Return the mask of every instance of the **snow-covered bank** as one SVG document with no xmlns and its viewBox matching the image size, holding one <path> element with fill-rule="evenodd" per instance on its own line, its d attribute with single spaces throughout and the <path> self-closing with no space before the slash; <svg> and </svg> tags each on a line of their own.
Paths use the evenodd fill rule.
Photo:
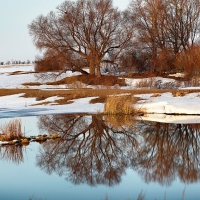
<svg viewBox="0 0 200 200">
<path fill-rule="evenodd" d="M 174 114 L 179 115 L 183 114 L 192 115 L 200 115 L 200 93 L 193 93 L 187 94 L 183 96 L 174 97 L 171 93 L 163 93 L 156 97 L 152 97 L 155 95 L 151 94 L 147 94 L 137 95 L 136 96 L 141 98 L 143 100 L 141 100 L 135 105 L 137 109 L 145 113 L 156 114 Z"/>
<path fill-rule="evenodd" d="M 149 94 L 135 95 L 141 99 L 135 106 L 138 110 L 145 113 L 145 116 L 142 117 L 143 120 L 147 120 L 165 122 L 173 122 L 177 123 L 184 122 L 196 123 L 200 123 L 200 93 L 194 93 L 186 94 L 183 96 L 179 96 L 175 97 L 170 93 L 165 93 L 157 95 Z M 104 104 L 100 103 L 94 104 L 90 104 L 90 100 L 96 97 L 78 99 L 73 101 L 73 103 L 64 105 L 57 105 L 54 101 L 59 98 L 57 96 L 46 99 L 42 101 L 38 101 L 34 98 L 22 98 L 23 94 L 16 94 L 18 95 L 0 96 L 0 118 L 7 117 L 12 117 L 29 116 L 50 114 L 73 113 L 102 113 L 104 109 Z M 23 83 L 28 82 L 33 82 L 38 81 L 34 74 L 28 72 L 34 72 L 34 66 L 22 66 L 0 67 L 0 88 L 22 88 L 24 87 Z M 127 79 L 128 86 L 123 89 L 133 89 L 143 80 L 137 79 Z M 29 88 L 42 89 L 55 88 L 59 89 L 64 88 L 66 89 L 65 85 L 63 86 L 50 86 L 43 84 L 45 85 L 34 86 Z M 164 83 L 172 82 L 172 79 L 162 79 L 160 76 L 153 81 L 160 81 Z M 74 73 L 67 71 L 61 78 L 68 76 L 78 75 L 78 73 Z M 22 71 L 27 73 L 24 74 L 9 75 L 12 72 L 17 72 Z M 172 114 L 179 115 L 179 116 L 172 116 Z M 144 83 L 148 82 L 145 78 Z M 180 116 L 182 113 L 185 116 Z M 40 103 L 45 103 L 43 105 Z"/>
<path fill-rule="evenodd" d="M 103 112 L 104 104 L 100 103 L 95 104 L 91 104 L 89 103 L 92 98 L 85 98 L 74 100 L 73 103 L 64 105 L 58 105 L 53 102 L 61 97 L 51 97 L 41 101 L 36 101 L 36 99 L 34 98 L 23 98 L 22 95 L 24 94 L 15 94 L 17 95 L 12 95 L 4 96 L 0 97 L 0 118 L 13 117 L 30 116 L 34 116 L 52 114 L 62 114 L 67 113 L 65 114 L 78 113 L 98 113 Z M 48 102 L 48 104 L 40 105 L 36 105 L 42 103 L 46 103 L 44 102 Z"/>
</svg>

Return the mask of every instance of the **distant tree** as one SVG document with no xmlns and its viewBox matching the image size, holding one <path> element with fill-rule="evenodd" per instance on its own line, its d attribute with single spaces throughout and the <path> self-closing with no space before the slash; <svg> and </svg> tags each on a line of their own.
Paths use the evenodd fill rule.
<svg viewBox="0 0 200 200">
<path fill-rule="evenodd" d="M 114 63 L 128 43 L 132 37 L 132 27 L 130 22 L 128 13 L 119 11 L 118 9 L 113 7 L 112 0 L 79 0 L 75 1 L 66 1 L 57 7 L 57 12 L 51 12 L 46 16 L 41 15 L 29 25 L 29 31 L 37 48 L 41 50 L 48 50 L 48 49 L 56 51 L 58 56 L 65 59 L 67 64 L 72 68 L 79 71 L 81 67 L 87 66 L 89 67 L 91 75 L 101 76 L 100 67 L 102 62 Z"/>
</svg>

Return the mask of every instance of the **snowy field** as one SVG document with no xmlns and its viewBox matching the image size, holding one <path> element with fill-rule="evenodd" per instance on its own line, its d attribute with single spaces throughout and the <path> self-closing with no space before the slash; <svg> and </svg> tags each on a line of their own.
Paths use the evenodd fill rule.
<svg viewBox="0 0 200 200">
<path fill-rule="evenodd" d="M 196 123 L 200 123 L 200 101 L 200 93 L 193 93 L 187 94 L 183 96 L 179 96 L 175 97 L 170 93 L 164 93 L 156 97 L 152 94 L 136 95 L 142 99 L 136 104 L 136 108 L 146 113 L 142 118 L 144 120 L 148 120 L 164 122 L 173 122 L 178 123 L 183 122 Z M 86 98 L 74 100 L 72 104 L 62 105 L 57 105 L 53 102 L 60 97 L 55 96 L 38 102 L 35 98 L 22 98 L 23 94 L 19 94 L 15 95 L 4 96 L 0 97 L 0 118 L 8 117 L 31 116 L 48 114 L 71 113 L 98 113 L 103 112 L 104 108 L 104 104 L 100 103 L 94 104 L 89 103 L 92 98 Z M 24 88 L 23 83 L 30 82 L 38 82 L 38 80 L 34 73 L 34 66 L 10 66 L 8 67 L 0 66 L 0 88 Z M 65 85 L 57 86 L 53 86 L 45 85 L 45 81 L 39 81 L 43 84 L 39 86 L 31 86 L 28 88 L 41 89 L 45 89 L 52 88 L 61 89 L 68 87 Z M 125 81 L 129 85 L 126 87 L 121 88 L 123 89 L 135 89 L 138 84 L 139 79 L 130 79 L 130 78 Z M 69 76 L 77 75 L 78 73 L 67 72 L 67 73 L 57 78 L 57 79 Z M 163 79 L 158 77 L 156 81 L 158 80 L 164 83 L 169 82 L 173 82 L 173 79 Z M 43 105 L 34 105 L 41 103 L 45 102 L 45 101 L 50 103 Z M 18 72 L 16 73 L 13 76 L 13 72 Z M 183 116 L 176 116 L 181 114 Z"/>
</svg>

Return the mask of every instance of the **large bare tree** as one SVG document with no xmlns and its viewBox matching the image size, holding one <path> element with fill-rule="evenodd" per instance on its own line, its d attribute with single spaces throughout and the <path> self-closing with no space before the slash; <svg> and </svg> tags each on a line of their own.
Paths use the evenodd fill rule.
<svg viewBox="0 0 200 200">
<path fill-rule="evenodd" d="M 80 68 L 87 65 L 89 67 L 91 75 L 101 76 L 100 67 L 103 61 L 104 62 L 114 63 L 122 51 L 126 46 L 132 37 L 132 29 L 127 12 L 122 12 L 113 7 L 112 0 L 79 0 L 75 1 L 66 1 L 57 7 L 57 12 L 52 11 L 46 16 L 41 15 L 29 25 L 29 31 L 37 48 L 43 50 L 53 49 L 62 57 L 66 59 L 66 66 L 80 71 Z"/>
</svg>

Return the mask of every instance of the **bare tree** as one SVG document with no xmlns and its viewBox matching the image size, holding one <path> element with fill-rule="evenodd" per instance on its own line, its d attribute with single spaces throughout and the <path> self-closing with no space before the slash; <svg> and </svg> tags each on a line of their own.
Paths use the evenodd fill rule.
<svg viewBox="0 0 200 200">
<path fill-rule="evenodd" d="M 56 51 L 58 55 L 64 58 L 69 65 L 75 69 L 82 68 L 82 63 L 86 63 L 90 70 L 90 74 L 93 75 L 101 76 L 100 67 L 102 62 L 109 62 L 113 63 L 118 57 L 121 52 L 126 46 L 132 37 L 132 27 L 127 12 L 118 11 L 118 9 L 113 7 L 112 0 L 79 0 L 75 1 L 66 1 L 57 7 L 57 12 L 51 12 L 46 16 L 41 15 L 29 25 L 29 31 L 37 48 L 43 50 L 52 49 Z"/>
<path fill-rule="evenodd" d="M 136 43 L 138 48 L 145 52 L 149 55 L 150 71 L 158 71 L 158 67 L 163 63 L 163 58 L 165 61 L 165 66 L 160 67 L 159 70 L 168 68 L 168 65 L 172 65 L 172 61 L 175 57 L 175 55 L 183 50 L 185 50 L 191 45 L 195 44 L 198 40 L 199 30 L 198 30 L 200 19 L 200 0 L 132 0 L 129 9 L 132 13 L 132 17 L 135 22 L 135 27 L 137 31 L 136 38 Z M 165 60 L 169 58 L 169 62 Z M 172 52 L 174 55 L 173 57 Z"/>
</svg>

